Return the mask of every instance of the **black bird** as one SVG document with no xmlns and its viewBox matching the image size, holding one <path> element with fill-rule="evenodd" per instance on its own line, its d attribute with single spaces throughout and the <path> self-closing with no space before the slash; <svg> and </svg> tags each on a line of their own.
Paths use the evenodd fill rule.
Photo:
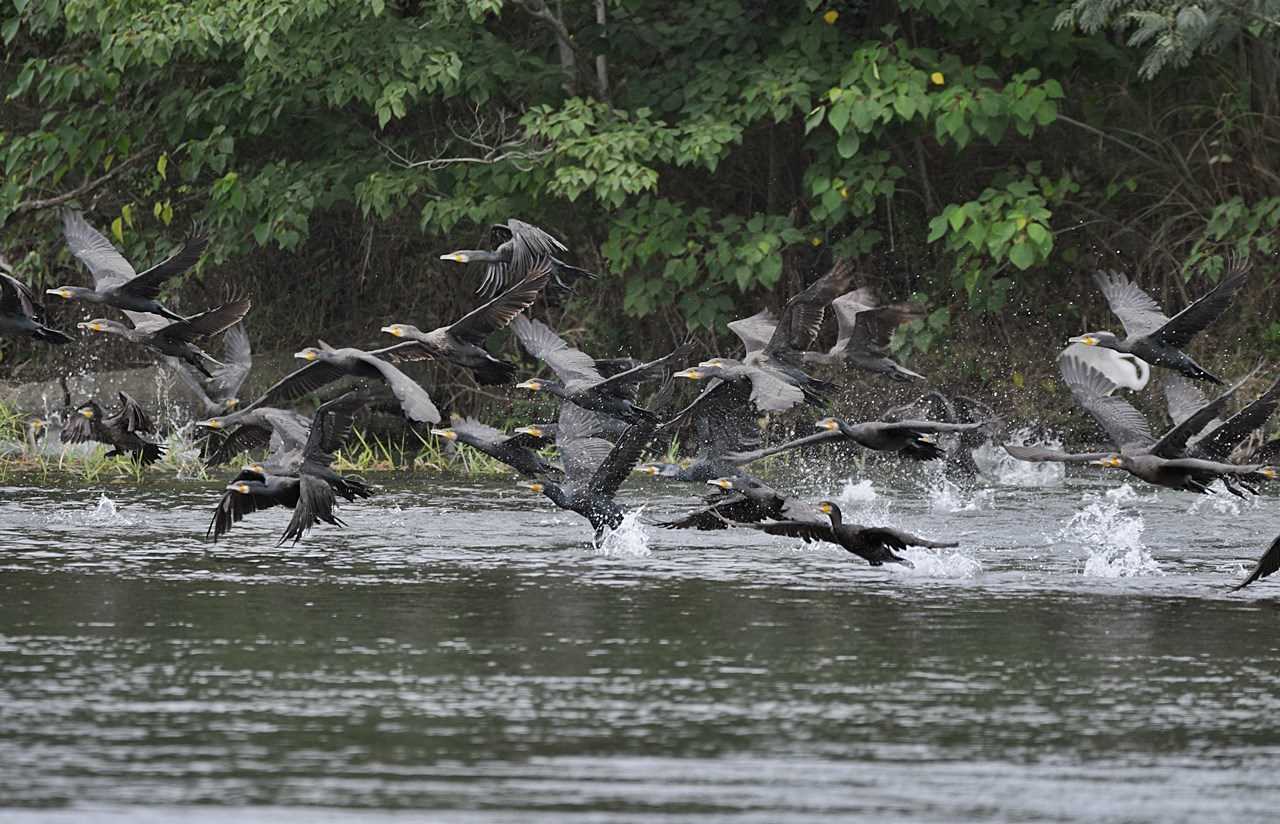
<svg viewBox="0 0 1280 824">
<path fill-rule="evenodd" d="M 521 485 L 548 498 L 560 508 L 573 511 L 588 519 L 595 531 L 595 537 L 598 541 L 608 529 L 615 529 L 622 523 L 625 513 L 622 507 L 614 500 L 617 490 L 630 474 L 657 427 L 651 422 L 643 421 L 631 425 L 603 459 L 597 463 L 593 458 L 576 459 L 564 443 L 562 431 L 560 446 L 567 480 L 563 484 L 547 479 L 524 482 Z"/>
<path fill-rule="evenodd" d="M 417 342 L 408 341 L 369 351 L 352 348 L 335 349 L 320 340 L 320 348 L 310 347 L 295 353 L 295 357 L 308 361 L 306 365 L 286 376 L 269 388 L 258 398 L 240 410 L 244 412 L 272 403 L 298 399 L 347 375 L 363 379 L 380 381 L 388 387 L 400 403 L 403 414 L 412 421 L 432 424 L 440 422 L 440 414 L 426 390 L 389 361 L 417 360 L 421 355 Z"/>
<path fill-rule="evenodd" d="M 730 358 L 715 358 L 676 373 L 672 377 L 698 381 L 711 379 L 709 385 L 690 406 L 675 417 L 678 418 L 696 408 L 699 403 L 708 402 L 713 398 L 713 393 L 730 394 L 730 390 L 721 387 L 731 385 L 739 387 L 738 398 L 744 398 L 759 413 L 782 412 L 806 402 L 819 407 L 825 406 L 827 402 L 825 396 L 802 381 L 798 382 L 777 369 L 750 365 Z"/>
<path fill-rule="evenodd" d="M 1069 342 L 1102 347 L 1138 357 L 1150 364 L 1172 369 L 1188 377 L 1221 385 L 1224 381 L 1204 369 L 1182 350 L 1194 337 L 1223 313 L 1247 279 L 1251 264 L 1245 259 L 1234 259 L 1228 273 L 1216 286 L 1171 319 L 1166 316 L 1154 299 L 1120 273 L 1103 271 L 1095 273 L 1094 278 L 1114 313 L 1121 321 L 1127 335 L 1123 340 L 1109 332 L 1094 332 L 1071 338 Z"/>
<path fill-rule="evenodd" d="M 64 333 L 47 326 L 43 323 L 43 307 L 35 301 L 32 291 L 24 284 L 6 273 L 0 272 L 0 336 L 13 337 L 27 337 L 47 343 L 61 345 L 71 342 L 72 338 Z"/>
<path fill-rule="evenodd" d="M 124 392 L 118 392 L 120 407 L 113 415 L 107 416 L 96 401 L 90 400 L 78 406 L 62 430 L 60 438 L 63 443 L 100 442 L 114 447 L 105 456 L 114 457 L 127 454 L 145 466 L 160 460 L 164 450 L 164 446 L 142 439 L 139 434 L 154 433 L 154 426 L 140 405 Z"/>
<path fill-rule="evenodd" d="M 199 339 L 219 334 L 240 321 L 252 306 L 249 300 L 241 300 L 222 305 L 185 320 L 168 322 L 154 320 L 131 328 L 120 322 L 99 318 L 77 324 L 78 328 L 91 332 L 117 335 L 160 354 L 173 357 L 191 366 L 207 378 L 214 378 L 205 361 L 218 366 L 223 365 L 194 343 Z"/>
<path fill-rule="evenodd" d="M 524 279 L 452 324 L 424 333 L 415 326 L 404 324 L 393 324 L 382 327 L 381 331 L 414 341 L 419 345 L 424 359 L 441 359 L 472 371 L 479 385 L 492 385 L 510 383 L 516 371 L 515 365 L 492 356 L 484 347 L 486 338 L 494 332 L 506 327 L 517 315 L 532 305 L 547 282 L 550 274 L 549 264 L 542 262 Z"/>
<path fill-rule="evenodd" d="M 533 379 L 517 384 L 517 388 L 548 392 L 568 402 L 633 424 L 641 421 L 656 422 L 655 414 L 634 404 L 634 390 L 636 385 L 660 374 L 669 361 L 682 356 L 687 350 L 686 345 L 657 360 L 639 365 L 605 378 L 591 357 L 578 349 L 571 347 L 544 323 L 519 315 L 511 325 L 521 344 L 531 356 L 548 364 L 561 381 Z"/>
<path fill-rule="evenodd" d="M 1280 377 L 1263 394 L 1224 421 L 1213 419 L 1199 434 L 1189 438 L 1186 453 L 1190 457 L 1223 462 L 1228 462 L 1232 452 L 1250 434 L 1265 425 L 1280 403 Z M 1174 374 L 1165 380 L 1165 392 L 1169 414 L 1176 426 L 1202 410 L 1209 402 L 1195 385 Z"/>
<path fill-rule="evenodd" d="M 861 288 L 831 300 L 831 307 L 837 320 L 838 330 L 837 340 L 828 352 L 805 352 L 804 359 L 805 364 L 845 365 L 876 374 L 882 374 L 896 381 L 925 380 L 923 376 L 902 366 L 892 358 L 888 347 L 893 332 L 899 325 L 923 318 L 923 310 L 915 304 L 902 303 L 879 306 L 874 293 L 870 288 Z"/>
<path fill-rule="evenodd" d="M 47 290 L 48 294 L 70 299 L 106 305 L 130 312 L 155 314 L 178 323 L 187 319 L 162 305 L 157 299 L 165 283 L 196 264 L 208 243 L 208 238 L 194 231 L 188 236 L 181 249 L 170 257 L 140 274 L 104 236 L 89 225 L 80 212 L 66 209 L 63 213 L 64 235 L 71 253 L 88 267 L 94 279 L 94 288 L 63 286 Z M 140 318 L 130 315 L 135 324 L 139 324 Z"/>
<path fill-rule="evenodd" d="M 829 417 L 815 422 L 815 428 L 822 430 L 813 435 L 802 437 L 776 446 L 747 453 L 729 455 L 731 459 L 746 464 L 783 452 L 807 447 L 816 444 L 848 441 L 870 450 L 896 453 L 899 457 L 917 460 L 935 460 L 945 457 L 946 453 L 937 443 L 937 434 L 972 431 L 986 426 L 988 422 L 962 423 L 948 423 L 929 421 L 908 420 L 892 422 L 878 421 L 851 423 L 839 418 Z"/>
<path fill-rule="evenodd" d="M 738 523 L 737 526 L 756 529 L 771 534 L 799 538 L 807 543 L 823 541 L 835 544 L 864 559 L 872 566 L 895 563 L 913 567 L 910 561 L 895 554 L 893 550 L 901 550 L 908 546 L 919 546 L 933 548 L 946 548 L 959 546 L 957 542 L 942 542 L 925 539 L 904 531 L 887 527 L 868 527 L 843 522 L 840 509 L 833 501 L 821 501 L 817 510 L 829 517 L 829 524 L 813 518 L 757 523 Z"/>
<path fill-rule="evenodd" d="M 452 442 L 463 443 L 510 466 L 522 475 L 533 478 L 551 474 L 560 474 L 560 469 L 547 461 L 534 450 L 551 443 L 551 439 L 542 437 L 543 429 L 535 429 L 536 435 L 524 428 L 511 435 L 506 435 L 495 428 L 482 423 L 473 418 L 460 418 L 455 416 L 449 428 L 431 430 L 432 434 L 442 437 Z"/>
<path fill-rule="evenodd" d="M 800 506 L 798 502 L 784 497 L 758 479 L 744 474 L 710 480 L 705 483 L 717 488 L 714 492 L 704 498 L 704 506 L 676 519 L 654 522 L 657 526 L 670 529 L 718 530 L 728 528 L 730 522 L 757 522 L 767 518 L 776 520 L 783 519 L 786 513 Z"/>
<path fill-rule="evenodd" d="M 1188 440 L 1203 429 L 1225 406 L 1240 384 L 1229 390 L 1179 423 L 1158 439 L 1152 433 L 1145 417 L 1127 401 L 1109 394 L 1115 386 L 1102 374 L 1076 358 L 1066 357 L 1061 360 L 1062 374 L 1075 399 L 1097 422 L 1119 451 L 1095 453 L 1071 454 L 1041 447 L 1018 447 L 1006 445 L 1005 449 L 1015 458 L 1028 461 L 1054 461 L 1068 463 L 1085 463 L 1110 468 L 1122 468 L 1148 483 L 1188 491 L 1206 493 L 1213 481 L 1224 476 L 1238 476 L 1246 481 L 1275 477 L 1275 470 L 1261 465 L 1239 465 L 1186 456 Z M 1233 486 L 1227 486 L 1230 491 L 1240 494 Z"/>
<path fill-rule="evenodd" d="M 1256 563 L 1254 567 L 1244 581 L 1233 587 L 1233 590 L 1239 590 L 1258 580 L 1270 576 L 1280 568 L 1280 536 L 1277 536 Z"/>
<path fill-rule="evenodd" d="M 365 400 L 356 393 L 351 392 L 320 405 L 313 417 L 307 441 L 295 475 L 278 475 L 266 473 L 261 466 L 247 467 L 227 487 L 217 506 L 206 535 L 215 541 L 248 513 L 275 506 L 283 506 L 294 509 L 294 514 L 277 544 L 281 545 L 291 538 L 295 544 L 318 520 L 340 527 L 346 524 L 334 514 L 337 493 L 351 500 L 357 497 L 367 497 L 372 493 L 363 480 L 349 476 L 341 476 L 330 468 L 334 454 L 350 434 L 355 412 Z"/>
<path fill-rule="evenodd" d="M 311 421 L 297 412 L 270 407 L 259 407 L 195 422 L 196 426 L 210 431 L 219 437 L 205 457 L 205 466 L 213 467 L 227 462 L 240 453 L 268 446 L 272 447 L 272 453 L 264 463 L 274 466 L 300 462 L 308 437 Z"/>
<path fill-rule="evenodd" d="M 242 320 L 227 329 L 223 335 L 223 347 L 221 364 L 213 369 L 211 378 L 207 378 L 178 359 L 166 356 L 164 361 L 187 387 L 201 408 L 201 415 L 212 417 L 233 413 L 240 403 L 238 395 L 252 367 L 252 352 L 248 336 Z"/>
<path fill-rule="evenodd" d="M 490 240 L 493 250 L 460 250 L 441 255 L 440 259 L 463 263 L 482 262 L 487 264 L 485 276 L 477 292 L 490 297 L 515 281 L 525 279 L 540 265 L 548 265 L 557 285 L 570 292 L 579 279 L 597 279 L 597 274 L 570 265 L 556 256 L 568 250 L 558 239 L 536 226 L 510 218 L 505 224 L 492 224 L 490 231 Z"/>
</svg>

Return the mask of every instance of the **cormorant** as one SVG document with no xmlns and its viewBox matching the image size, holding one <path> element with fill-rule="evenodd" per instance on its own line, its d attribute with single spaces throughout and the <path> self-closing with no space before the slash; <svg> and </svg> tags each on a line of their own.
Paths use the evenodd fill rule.
<svg viewBox="0 0 1280 824">
<path fill-rule="evenodd" d="M 0 336 L 13 337 L 27 337 L 47 343 L 61 345 L 71 342 L 72 338 L 64 333 L 47 326 L 43 323 L 43 307 L 36 301 L 30 288 L 8 274 L 0 272 Z"/>
<path fill-rule="evenodd" d="M 185 320 L 172 322 L 154 321 L 131 328 L 117 321 L 101 318 L 79 323 L 77 327 L 91 332 L 114 334 L 161 354 L 173 357 L 191 366 L 207 378 L 214 378 L 204 361 L 220 366 L 219 362 L 195 344 L 196 340 L 218 334 L 241 320 L 251 307 L 250 300 L 241 300 L 219 306 Z"/>
<path fill-rule="evenodd" d="M 558 287 L 571 292 L 577 280 L 585 278 L 595 280 L 596 274 L 569 264 L 555 256 L 568 250 L 558 239 L 536 226 L 511 218 L 505 224 L 492 224 L 490 232 L 490 243 L 494 246 L 493 250 L 460 250 L 441 255 L 440 259 L 461 263 L 482 262 L 487 264 L 485 276 L 477 292 L 490 297 L 514 281 L 525 279 L 539 265 L 548 265 Z"/>
<path fill-rule="evenodd" d="M 654 361 L 636 366 L 607 378 L 601 374 L 592 358 L 581 350 L 571 347 L 543 322 L 518 316 L 511 325 L 522 345 L 531 356 L 548 364 L 561 381 L 533 379 L 517 384 L 517 388 L 548 392 L 570 403 L 617 418 L 631 424 L 642 421 L 657 422 L 654 413 L 635 404 L 633 394 L 636 385 L 660 373 L 670 361 L 682 356 L 688 349 L 683 345 L 671 353 Z"/>
<path fill-rule="evenodd" d="M 959 543 L 931 541 L 897 529 L 886 527 L 867 527 L 843 522 L 841 510 L 833 501 L 821 501 L 818 506 L 818 511 L 828 516 L 830 523 L 825 523 L 816 519 L 792 520 L 757 523 L 738 523 L 737 526 L 756 529 L 769 534 L 800 538 L 807 543 L 822 541 L 835 544 L 864 559 L 872 566 L 895 563 L 911 567 L 910 561 L 895 554 L 893 550 L 913 546 L 936 548 L 956 547 Z"/>
<path fill-rule="evenodd" d="M 291 538 L 295 544 L 318 520 L 340 527 L 346 525 L 334 513 L 335 491 L 350 500 L 371 495 L 368 485 L 358 478 L 339 475 L 330 468 L 334 453 L 340 448 L 350 432 L 355 412 L 364 401 L 356 392 L 351 392 L 320 405 L 313 417 L 307 441 L 295 476 L 266 474 L 261 466 L 247 467 L 227 487 L 217 506 L 206 535 L 215 541 L 248 513 L 278 505 L 294 509 L 294 514 L 277 544 L 281 545 Z"/>
<path fill-rule="evenodd" d="M 786 517 L 787 513 L 796 507 L 798 502 L 786 498 L 758 479 L 743 473 L 732 476 L 713 479 L 705 482 L 717 489 L 704 498 L 704 506 L 676 519 L 654 522 L 657 526 L 670 529 L 718 530 L 727 528 L 730 522 L 757 522 L 766 518 L 778 520 Z"/>
<path fill-rule="evenodd" d="M 1188 440 L 1203 429 L 1225 406 L 1239 384 L 1183 420 L 1156 440 L 1145 417 L 1127 401 L 1109 394 L 1113 386 L 1105 376 L 1080 361 L 1066 357 L 1062 362 L 1062 372 L 1075 400 L 1095 419 L 1119 451 L 1095 453 L 1071 454 L 1041 447 L 1004 446 L 1010 455 L 1021 460 L 1084 463 L 1110 468 L 1122 468 L 1139 478 L 1153 484 L 1181 490 L 1205 493 L 1213 481 L 1223 476 L 1238 476 L 1246 480 L 1275 477 L 1275 470 L 1261 465 L 1237 465 L 1186 456 Z M 1233 493 L 1240 494 L 1233 486 L 1227 486 Z"/>
<path fill-rule="evenodd" d="M 452 442 L 463 443 L 510 466 L 524 476 L 534 478 L 549 474 L 559 474 L 561 470 L 547 461 L 534 450 L 552 441 L 541 436 L 543 429 L 536 429 L 537 437 L 526 427 L 512 435 L 506 435 L 495 428 L 482 423 L 473 418 L 462 418 L 455 416 L 449 428 L 431 430 L 432 434 L 442 437 Z"/>
<path fill-rule="evenodd" d="M 200 414 L 210 418 L 233 413 L 240 403 L 238 394 L 252 368 L 252 355 L 250 342 L 242 319 L 227 329 L 223 336 L 223 348 L 221 364 L 212 370 L 212 378 L 206 378 L 177 358 L 166 356 L 164 361 L 187 387 L 201 408 Z"/>
<path fill-rule="evenodd" d="M 656 426 L 650 420 L 631 425 L 603 459 L 597 462 L 593 456 L 583 453 L 581 459 L 563 441 L 563 421 L 560 448 L 567 481 L 562 484 L 551 480 L 543 479 L 520 483 L 526 488 L 544 495 L 560 508 L 577 512 L 591 523 L 598 541 L 607 529 L 615 529 L 622 523 L 625 513 L 622 507 L 614 500 L 617 490 L 628 477 L 654 433 Z"/>
<path fill-rule="evenodd" d="M 242 452 L 271 446 L 271 456 L 264 462 L 273 465 L 300 461 L 308 437 L 311 421 L 297 412 L 270 407 L 258 407 L 196 422 L 196 426 L 221 436 L 205 458 L 205 466 L 212 467 L 223 464 Z"/>
<path fill-rule="evenodd" d="M 310 347 L 295 353 L 295 357 L 308 361 L 306 365 L 284 377 L 251 403 L 241 408 L 242 413 L 267 404 L 298 399 L 347 375 L 368 380 L 377 380 L 386 384 L 400 403 L 403 414 L 412 421 L 432 424 L 440 422 L 440 414 L 426 390 L 388 361 L 418 360 L 422 351 L 416 342 L 408 341 L 369 351 L 352 348 L 335 349 L 320 340 L 320 348 Z"/>
<path fill-rule="evenodd" d="M 1164 315 L 1158 304 L 1145 292 L 1119 272 L 1096 271 L 1094 278 L 1114 313 L 1121 321 L 1127 335 L 1123 340 L 1109 332 L 1093 332 L 1071 338 L 1069 342 L 1102 347 L 1137 356 L 1148 363 L 1172 369 L 1188 377 L 1221 385 L 1224 381 L 1204 369 L 1182 350 L 1196 334 L 1203 330 L 1223 312 L 1246 281 L 1250 267 L 1248 259 L 1233 259 L 1228 273 L 1216 286 L 1171 319 Z"/>
<path fill-rule="evenodd" d="M 159 460 L 164 451 L 164 446 L 142 439 L 139 434 L 154 433 L 154 426 L 140 405 L 122 390 L 118 395 L 121 407 L 112 415 L 107 416 L 96 401 L 90 400 L 78 406 L 62 430 L 60 438 L 63 443 L 100 442 L 114 447 L 105 456 L 112 457 L 126 454 L 143 465 L 149 465 Z"/>
<path fill-rule="evenodd" d="M 908 382 L 914 379 L 925 380 L 923 376 L 898 364 L 891 356 L 888 346 L 894 330 L 901 324 L 923 318 L 924 314 L 920 307 L 909 303 L 902 303 L 878 306 L 873 290 L 864 287 L 832 299 L 831 306 L 838 323 L 837 340 L 828 352 L 804 352 L 804 362 L 808 364 L 845 365 L 876 374 L 881 374 L 900 382 Z"/>
<path fill-rule="evenodd" d="M 64 235 L 71 253 L 86 265 L 94 279 L 94 287 L 59 286 L 46 292 L 60 297 L 111 306 L 128 312 L 158 315 L 172 321 L 181 322 L 187 319 L 162 305 L 157 299 L 166 281 L 181 274 L 197 263 L 209 241 L 207 237 L 195 231 L 188 236 L 181 249 L 170 257 L 140 274 L 104 236 L 89 225 L 80 212 L 66 209 L 63 213 Z M 140 319 L 131 315 L 136 326 Z"/>
<path fill-rule="evenodd" d="M 492 356 L 484 347 L 486 338 L 492 333 L 507 326 L 518 314 L 532 305 L 550 277 L 549 262 L 538 262 L 530 275 L 452 324 L 424 333 L 415 326 L 404 324 L 393 324 L 382 327 L 381 331 L 417 342 L 425 359 L 442 359 L 472 371 L 479 385 L 492 385 L 510 383 L 516 371 L 515 365 Z"/>
<path fill-rule="evenodd" d="M 878 421 L 851 423 L 840 418 L 828 417 L 817 421 L 813 426 L 821 431 L 813 435 L 802 437 L 776 446 L 747 453 L 729 455 L 731 459 L 746 464 L 783 452 L 806 447 L 814 444 L 849 441 L 869 450 L 897 453 L 899 457 L 917 460 L 935 460 L 945 457 L 946 451 L 939 446 L 936 439 L 937 434 L 972 431 L 986 426 L 988 422 L 966 423 L 946 423 L 930 421 L 908 420 L 894 422 Z"/>
</svg>

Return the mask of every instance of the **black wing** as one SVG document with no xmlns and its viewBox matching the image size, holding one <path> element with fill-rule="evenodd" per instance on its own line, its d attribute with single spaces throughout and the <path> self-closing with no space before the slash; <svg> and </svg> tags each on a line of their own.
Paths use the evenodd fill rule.
<svg viewBox="0 0 1280 824">
<path fill-rule="evenodd" d="M 603 497 L 612 498 L 625 479 L 629 477 L 640 458 L 643 451 L 652 438 L 657 425 L 647 422 L 641 422 L 632 425 L 625 431 L 613 449 L 592 475 L 587 488 L 592 497 Z"/>
<path fill-rule="evenodd" d="M 181 274 L 196 264 L 209 242 L 209 238 L 201 233 L 194 231 L 188 235 L 183 245 L 176 253 L 118 287 L 118 291 L 147 299 L 156 299 L 167 280 Z"/>
<path fill-rule="evenodd" d="M 764 351 L 769 356 L 787 355 L 810 348 L 820 331 L 827 307 L 833 299 L 847 290 L 854 273 L 853 260 L 843 258 L 836 260 L 828 272 L 811 285 L 790 299 L 783 309 L 776 329 Z"/>
<path fill-rule="evenodd" d="M 1250 264 L 1247 259 L 1237 259 L 1232 261 L 1231 271 L 1218 285 L 1176 315 L 1152 334 L 1152 338 L 1166 345 L 1178 348 L 1184 348 L 1195 335 L 1204 329 L 1225 311 L 1248 278 Z"/>
<path fill-rule="evenodd" d="M 824 430 L 812 435 L 802 437 L 768 448 L 745 452 L 736 452 L 725 455 L 726 460 L 739 465 L 744 465 L 784 452 L 808 447 L 815 444 L 846 440 L 848 438 L 839 429 L 834 430 Z"/>
<path fill-rule="evenodd" d="M 251 300 L 240 300 L 219 306 L 191 318 L 184 322 L 173 322 L 157 330 L 157 333 L 170 338 L 190 342 L 202 337 L 215 335 L 240 322 L 251 307 Z"/>
<path fill-rule="evenodd" d="M 1239 590 L 1258 580 L 1269 576 L 1280 569 L 1280 535 L 1270 545 L 1259 559 L 1250 573 L 1244 581 L 1232 588 Z"/>
<path fill-rule="evenodd" d="M 1087 463 L 1109 457 L 1113 453 L 1109 452 L 1087 453 L 1068 453 L 1040 446 L 1021 446 L 1005 444 L 1004 449 L 1013 457 L 1019 460 L 1031 462 Z"/>
<path fill-rule="evenodd" d="M 341 527 L 347 525 L 333 514 L 336 503 L 336 497 L 332 487 L 324 480 L 304 473 L 299 479 L 299 493 L 293 516 L 277 544 L 278 547 L 291 539 L 294 545 L 318 520 Z"/>
<path fill-rule="evenodd" d="M 1280 403 L 1280 378 L 1266 392 L 1200 440 L 1197 445 L 1218 460 L 1225 460 L 1233 449 L 1248 435 L 1265 424 Z"/>
<path fill-rule="evenodd" d="M 222 438 L 205 461 L 205 467 L 214 467 L 227 462 L 240 453 L 268 446 L 272 434 L 269 428 L 251 424 L 245 424 L 240 426 L 228 435 Z"/>
<path fill-rule="evenodd" d="M 217 505 L 206 534 L 206 541 L 211 538 L 215 542 L 248 514 L 261 510 L 281 505 L 291 507 L 295 506 L 297 501 L 297 486 L 289 486 L 283 498 L 263 493 L 242 494 L 231 490 L 226 490 Z M 244 470 L 232 481 L 266 481 L 264 476 L 250 470 Z"/>
<path fill-rule="evenodd" d="M 547 283 L 551 273 L 550 260 L 537 264 L 526 278 L 466 315 L 448 327 L 450 333 L 463 340 L 480 346 L 489 334 L 505 327 L 519 314 L 532 305 Z"/>
<path fill-rule="evenodd" d="M 315 412 L 306 444 L 303 449 L 304 461 L 304 472 L 307 465 L 326 467 L 333 461 L 335 452 L 339 450 L 350 434 L 356 412 L 364 405 L 365 399 L 357 392 L 349 392 L 320 406 Z"/>
<path fill-rule="evenodd" d="M 1171 429 L 1149 448 L 1151 453 L 1164 458 L 1176 458 L 1185 454 L 1187 444 L 1190 438 L 1198 434 L 1224 409 L 1231 398 L 1244 382 L 1252 378 L 1252 373 L 1244 379 L 1228 389 L 1212 401 L 1206 404 Z"/>
<path fill-rule="evenodd" d="M 264 394 L 247 406 L 240 409 L 242 413 L 267 404 L 298 399 L 342 378 L 346 373 L 334 365 L 315 359 L 286 376 L 266 390 Z"/>
</svg>

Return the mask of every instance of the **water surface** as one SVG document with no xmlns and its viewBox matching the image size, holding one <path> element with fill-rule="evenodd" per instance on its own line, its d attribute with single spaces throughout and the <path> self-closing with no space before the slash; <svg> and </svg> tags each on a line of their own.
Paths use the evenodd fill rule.
<svg viewBox="0 0 1280 824">
<path fill-rule="evenodd" d="M 819 477 L 802 492 L 839 496 L 852 519 L 960 540 L 960 550 L 908 551 L 916 569 L 872 568 L 840 550 L 747 532 L 679 533 L 635 526 L 596 551 L 585 523 L 506 483 L 387 478 L 377 498 L 341 509 L 349 529 L 319 528 L 295 548 L 273 546 L 288 512 L 255 513 L 215 546 L 202 540 L 218 485 L 196 481 L 63 487 L 11 476 L 0 484 L 0 758 L 0 819 L 51 821 L 422 820 L 412 809 L 459 821 L 956 821 L 1271 821 L 1280 805 L 1280 707 L 1276 583 L 1228 591 L 1280 527 L 1275 499 L 1208 499 L 1096 479 L 962 491 L 934 481 L 893 483 Z M 682 490 L 637 482 L 625 494 L 649 518 L 674 513 L 693 502 Z"/>
</svg>

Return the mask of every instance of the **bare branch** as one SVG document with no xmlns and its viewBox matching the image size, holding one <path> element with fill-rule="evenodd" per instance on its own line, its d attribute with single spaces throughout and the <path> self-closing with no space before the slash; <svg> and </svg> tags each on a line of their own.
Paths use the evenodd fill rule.
<svg viewBox="0 0 1280 824">
<path fill-rule="evenodd" d="M 64 194 L 48 198 L 26 200 L 18 203 L 12 211 L 11 216 L 25 212 L 41 210 L 61 205 L 92 192 L 111 180 L 125 170 L 135 165 L 152 153 L 154 146 L 147 146 L 139 152 L 116 164 L 106 173 Z"/>
<path fill-rule="evenodd" d="M 436 145 L 427 158 L 421 159 L 407 155 L 384 141 L 375 133 L 371 137 L 386 153 L 392 162 L 405 169 L 423 169 L 433 171 L 455 165 L 471 164 L 482 165 L 511 164 L 521 171 L 528 171 L 551 154 L 551 148 L 531 141 L 520 126 L 512 113 L 504 111 L 487 112 L 478 108 L 473 110 L 474 126 L 468 131 L 461 131 L 455 123 L 448 124 L 453 138 Z"/>
</svg>

